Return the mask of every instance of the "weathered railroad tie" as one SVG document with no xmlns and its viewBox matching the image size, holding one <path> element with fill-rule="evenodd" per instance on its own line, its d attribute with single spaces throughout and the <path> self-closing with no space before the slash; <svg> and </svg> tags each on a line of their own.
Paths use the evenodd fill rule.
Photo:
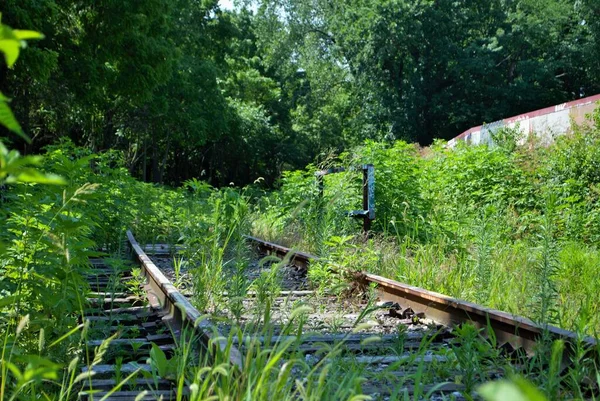
<svg viewBox="0 0 600 401">
<path fill-rule="evenodd" d="M 190 338 L 196 339 L 198 351 L 216 335 L 210 322 L 200 319 L 201 315 L 158 269 L 140 248 L 132 234 L 127 232 L 132 255 L 141 269 L 141 276 L 133 276 L 131 267 L 121 260 L 113 264 L 110 260 L 90 259 L 91 267 L 87 277 L 92 292 L 88 294 L 87 306 L 82 320 L 89 324 L 89 336 L 84 353 L 86 358 L 82 373 L 89 375 L 79 393 L 79 399 L 86 400 L 127 401 L 176 400 L 178 395 L 173 377 L 164 378 L 158 376 L 157 369 L 148 363 L 153 346 L 170 358 L 176 351 L 177 343 L 183 330 L 187 330 Z M 240 364 L 235 349 L 231 354 L 231 363 Z M 181 396 L 187 396 L 187 389 L 183 389 Z M 218 341 L 216 346 L 225 346 Z"/>
<path fill-rule="evenodd" d="M 92 268 L 87 276 L 92 292 L 88 296 L 88 307 L 84 312 L 83 319 L 89 323 L 88 332 L 91 338 L 86 344 L 86 364 L 81 373 L 91 371 L 90 377 L 83 381 L 84 385 L 79 394 L 81 400 L 98 400 L 107 396 L 107 400 L 118 401 L 133 400 L 144 392 L 139 399 L 146 401 L 160 399 L 169 400 L 176 399 L 175 386 L 171 381 L 144 377 L 143 373 L 152 374 L 152 367 L 147 363 L 153 343 L 157 345 L 166 355 L 172 355 L 175 349 L 174 334 L 168 321 L 163 319 L 166 315 L 162 308 L 148 303 L 140 288 L 134 295 L 135 284 L 127 285 L 128 281 L 133 280 L 130 269 L 118 266 L 111 266 L 103 259 L 91 259 Z M 116 391 L 112 391 L 130 374 L 138 377 L 127 381 Z M 107 338 L 112 338 L 108 343 L 103 344 Z"/>
<path fill-rule="evenodd" d="M 427 395 L 434 398 L 448 396 L 458 400 L 463 399 L 461 391 L 473 396 L 474 384 L 504 376 L 507 369 L 518 373 L 543 331 L 552 338 L 564 339 L 566 343 L 565 366 L 568 362 L 570 349 L 568 345 L 582 340 L 574 333 L 550 326 L 541 328 L 532 321 L 370 274 L 362 273 L 355 275 L 355 283 L 361 286 L 363 293 L 368 293 L 367 288 L 375 287 L 376 299 L 357 298 L 352 301 L 312 290 L 307 286 L 306 272 L 310 263 L 319 258 L 251 237 L 247 238 L 262 253 L 273 254 L 290 261 L 283 269 L 284 278 L 277 293 L 269 302 L 268 325 L 263 320 L 264 305 L 260 300 L 263 295 L 257 288 L 246 292 L 243 298 L 243 312 L 235 316 L 229 311 L 222 311 L 213 316 L 213 325 L 240 350 L 232 362 L 240 365 L 245 358 L 250 358 L 257 344 L 263 349 L 276 348 L 282 344 L 292 343 L 288 350 L 289 357 L 302 358 L 309 366 L 316 366 L 331 350 L 335 350 L 334 365 L 342 368 L 359 366 L 365 380 L 361 386 L 363 393 L 371 395 L 376 399 L 389 399 L 390 395 Z M 494 331 L 495 344 L 482 351 L 476 343 L 464 345 L 465 331 L 459 341 L 456 334 L 464 323 L 473 324 L 472 339 L 480 341 L 480 335 L 490 329 Z M 152 266 L 151 271 L 158 265 L 169 264 L 171 253 L 168 246 L 154 245 L 144 247 L 154 254 L 152 257 L 156 265 L 140 250 L 138 254 L 141 261 Z M 292 310 L 299 306 L 304 308 L 302 331 L 286 330 Z M 269 271 L 269 266 L 256 264 L 245 273 L 249 281 L 257 279 L 263 271 Z M 489 352 L 491 356 L 482 355 L 477 365 L 469 366 L 470 353 Z M 357 330 L 357 319 L 370 324 Z M 595 345 L 594 339 L 586 338 L 582 341 L 589 346 Z M 203 328 L 204 334 L 214 332 L 208 323 Z M 499 358 L 500 363 L 488 363 L 490 358 Z M 223 293 L 224 297 L 235 297 L 235 294 Z"/>
</svg>

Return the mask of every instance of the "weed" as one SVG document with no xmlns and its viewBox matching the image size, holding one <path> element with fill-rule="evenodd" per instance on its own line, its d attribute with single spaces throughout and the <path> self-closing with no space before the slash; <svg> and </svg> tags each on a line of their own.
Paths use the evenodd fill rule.
<svg viewBox="0 0 600 401">
<path fill-rule="evenodd" d="M 275 257 L 271 256 L 267 256 L 259 262 L 260 268 L 266 264 L 270 264 L 269 269 L 261 272 L 260 276 L 251 284 L 250 288 L 256 292 L 256 311 L 255 316 L 263 318 L 263 323 L 267 324 L 270 320 L 268 316 L 275 298 L 279 296 L 281 289 L 281 277 L 280 270 L 282 266 L 287 261 L 282 261 Z"/>
<path fill-rule="evenodd" d="M 187 263 L 183 257 L 181 257 L 173 256 L 173 260 L 172 264 L 174 269 L 174 273 L 175 279 L 173 283 L 173 284 L 176 288 L 180 288 L 183 279 L 181 273 L 183 267 L 184 270 L 187 266 Z"/>
<path fill-rule="evenodd" d="M 122 368 L 123 358 L 124 357 L 120 356 L 115 358 L 115 362 L 114 367 L 115 367 L 114 372 L 114 379 L 116 383 L 118 383 L 122 381 Z"/>
<path fill-rule="evenodd" d="M 146 283 L 146 279 L 141 269 L 142 268 L 135 267 L 130 270 L 131 277 L 126 283 L 129 292 L 133 293 L 136 297 L 144 299 L 146 293 L 143 287 Z"/>
<path fill-rule="evenodd" d="M 234 248 L 234 254 L 229 269 L 233 271 L 232 279 L 230 281 L 228 289 L 228 308 L 239 324 L 240 320 L 245 308 L 243 302 L 250 287 L 250 283 L 246 274 L 248 267 L 247 247 L 245 241 L 237 241 Z"/>
<path fill-rule="evenodd" d="M 475 385 L 480 382 L 486 377 L 485 373 L 499 358 L 499 351 L 494 344 L 491 344 L 480 335 L 481 331 L 470 324 L 464 324 L 456 328 L 456 338 L 453 339 L 452 348 L 453 352 L 456 357 L 458 368 L 461 373 L 460 380 L 465 386 L 465 390 L 468 394 L 473 390 Z"/>
<path fill-rule="evenodd" d="M 539 291 L 535 297 L 535 309 L 537 319 L 541 324 L 546 325 L 556 318 L 557 314 L 556 305 L 557 292 L 553 279 L 558 270 L 557 261 L 557 247 L 554 240 L 553 219 L 553 215 L 556 205 L 554 196 L 549 196 L 546 201 L 546 204 L 543 222 L 540 227 L 540 260 L 537 269 L 537 275 L 539 282 Z"/>
</svg>

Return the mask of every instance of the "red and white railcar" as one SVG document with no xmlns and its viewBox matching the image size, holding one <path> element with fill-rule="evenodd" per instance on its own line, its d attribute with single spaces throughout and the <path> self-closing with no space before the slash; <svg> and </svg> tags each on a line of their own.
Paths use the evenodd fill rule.
<svg viewBox="0 0 600 401">
<path fill-rule="evenodd" d="M 502 127 L 517 128 L 522 134 L 519 142 L 524 142 L 532 135 L 538 137 L 542 143 L 551 143 L 556 136 L 565 134 L 571 131 L 574 123 L 580 125 L 585 122 L 586 116 L 593 112 L 600 102 L 600 94 L 588 97 L 522 114 L 491 123 L 471 128 L 449 141 L 448 146 L 453 147 L 460 141 L 464 141 L 470 144 L 492 144 L 491 132 Z"/>
</svg>

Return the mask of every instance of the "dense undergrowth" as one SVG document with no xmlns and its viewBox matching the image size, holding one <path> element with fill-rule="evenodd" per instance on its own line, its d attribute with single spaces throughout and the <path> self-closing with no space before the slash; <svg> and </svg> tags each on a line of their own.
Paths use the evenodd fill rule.
<svg viewBox="0 0 600 401">
<path fill-rule="evenodd" d="M 88 329 L 78 321 L 85 309 L 86 284 L 84 278 L 90 256 L 123 254 L 126 228 L 132 228 L 141 243 L 185 244 L 180 262 L 193 272 L 194 304 L 203 311 L 217 311 L 223 307 L 241 314 L 240 298 L 250 288 L 263 295 L 265 318 L 268 314 L 268 300 L 277 294 L 276 276 L 267 274 L 250 283 L 243 276 L 249 259 L 242 235 L 248 232 L 321 254 L 349 269 L 364 269 L 424 287 L 593 335 L 598 328 L 596 295 L 599 282 L 595 274 L 600 258 L 596 245 L 598 220 L 596 156 L 600 148 L 600 133 L 596 125 L 557 140 L 551 147 L 515 147 L 508 143 L 495 148 L 465 147 L 449 150 L 439 145 L 423 150 L 399 141 L 392 146 L 372 142 L 327 163 L 349 165 L 372 162 L 376 165 L 378 215 L 371 238 L 365 241 L 358 224 L 343 213 L 360 207 L 360 175 L 353 171 L 326 177 L 323 199 L 319 197 L 312 166 L 305 170 L 287 173 L 280 190 L 264 196 L 256 187 L 214 189 L 200 181 L 190 180 L 181 189 L 170 189 L 140 182 L 130 177 L 118 152 L 93 154 L 66 141 L 48 148 L 36 183 L 7 179 L 2 190 L 0 312 L 3 337 L 2 396 L 28 400 L 42 391 L 50 397 L 69 398 L 69 380 L 74 380 L 73 367 L 82 364 L 77 351 L 84 348 Z M 278 344 L 270 348 L 255 348 L 254 362 L 245 367 L 249 382 L 232 381 L 230 366 L 207 363 L 198 371 L 181 375 L 199 386 L 198 399 L 223 392 L 235 398 L 247 396 L 258 380 L 267 383 L 257 399 L 268 397 L 270 389 L 292 398 L 321 399 L 333 396 L 347 398 L 360 395 L 361 373 L 355 369 L 341 368 L 333 351 L 317 369 L 295 359 L 295 370 L 306 373 L 305 394 L 279 377 L 274 367 L 281 358 L 281 347 L 293 349 L 291 344 Z M 577 395 L 579 380 L 594 371 L 581 359 L 581 367 L 561 377 L 545 369 L 547 361 L 531 368 L 531 377 L 548 395 L 557 394 L 557 380 L 571 382 L 569 396 Z M 338 284 L 325 265 L 315 265 L 310 272 L 313 283 L 331 288 Z M 342 391 L 320 382 L 323 368 L 349 385 Z M 219 296 L 225 290 L 239 296 Z M 216 375 L 224 387 L 214 387 Z M 13 153 L 10 160 L 23 160 Z"/>
<path fill-rule="evenodd" d="M 172 189 L 139 182 L 129 175 L 122 152 L 112 151 L 95 154 L 66 140 L 46 148 L 45 157 L 24 157 L 0 144 L 0 400 L 73 399 L 86 375 L 77 375 L 80 365 L 100 364 L 100 358 L 85 362 L 89 325 L 82 321 L 88 289 L 84 275 L 89 268 L 89 257 L 112 256 L 116 268 L 125 248 L 125 231 L 131 227 L 140 243 L 184 244 L 178 264 L 192 271 L 195 306 L 204 311 L 216 311 L 224 307 L 240 315 L 240 297 L 251 287 L 264 302 L 262 332 L 268 332 L 269 300 L 278 294 L 276 273 L 269 273 L 252 282 L 243 279 L 248 257 L 242 234 L 252 230 L 258 235 L 317 253 L 350 269 L 364 269 L 424 287 L 594 335 L 600 326 L 595 296 L 600 285 L 595 272 L 600 262 L 597 246 L 600 221 L 598 157 L 600 150 L 600 111 L 592 124 L 546 148 L 531 143 L 518 148 L 509 134 L 498 138 L 499 147 L 461 147 L 451 151 L 438 144 L 425 151 L 399 141 L 392 145 L 372 142 L 337 157 L 331 157 L 322 165 L 372 163 L 376 165 L 378 217 L 371 237 L 365 243 L 357 224 L 342 213 L 359 207 L 360 180 L 354 171 L 325 178 L 325 195 L 321 198 L 313 176 L 316 166 L 284 174 L 280 190 L 264 196 L 256 187 L 214 189 L 199 180 L 188 180 L 182 188 Z M 174 360 L 178 380 L 190 385 L 192 399 L 361 399 L 362 372 L 338 365 L 334 347 L 319 366 L 308 366 L 299 356 L 280 367 L 283 352 L 293 348 L 291 342 L 264 348 L 257 345 L 247 353 L 241 373 L 229 364 L 226 355 L 206 355 L 199 368 L 187 366 L 188 350 L 183 346 Z M 547 358 L 533 359 L 532 375 L 548 397 L 557 398 L 561 381 L 568 384 L 567 396 L 582 396 L 580 384 L 596 372 L 580 359 L 562 378 L 556 369 L 563 347 L 558 341 Z M 482 346 L 477 332 L 466 327 L 462 336 L 478 352 L 466 356 L 457 351 L 451 362 L 469 377 L 475 374 L 473 362 L 487 363 L 495 349 L 478 356 Z M 310 270 L 313 283 L 331 287 L 336 281 L 325 265 L 316 266 Z M 0 101 L 2 124 L 24 136 L 2 95 Z M 166 375 L 168 362 L 154 352 L 150 362 Z M 23 32 L 14 41 L 36 38 L 36 32 Z M 303 377 L 302 381 L 290 380 L 292 370 Z M 516 386 L 528 390 L 528 385 L 516 380 Z M 1 35 L 13 32 L 3 25 Z M 419 383 L 420 375 L 406 377 Z M 109 339 L 98 351 L 107 350 Z M 235 296 L 221 297 L 224 290 Z M 302 332 L 295 325 L 289 332 Z"/>
<path fill-rule="evenodd" d="M 285 173 L 281 189 L 260 200 L 253 219 L 253 231 L 258 236 L 317 253 L 349 268 L 366 270 L 446 294 L 595 335 L 600 326 L 596 295 L 600 287 L 598 276 L 600 219 L 598 158 L 600 151 L 600 111 L 586 125 L 582 126 L 572 135 L 560 137 L 550 147 L 539 146 L 532 140 L 521 146 L 516 146 L 516 130 L 497 133 L 497 147 L 463 146 L 448 150 L 441 142 L 425 150 L 400 141 L 391 145 L 371 142 L 327 161 L 318 167 L 334 165 L 351 166 L 363 163 L 375 164 L 377 217 L 370 237 L 366 242 L 360 233 L 360 223 L 347 218 L 343 211 L 360 209 L 361 191 L 360 175 L 356 171 L 326 176 L 324 197 L 319 197 L 314 175 L 317 166 L 309 166 L 306 170 Z"/>
<path fill-rule="evenodd" d="M 316 167 L 286 174 L 279 191 L 265 195 L 255 187 L 214 189 L 200 181 L 192 180 L 177 190 L 139 182 L 129 176 L 117 151 L 95 154 L 66 142 L 48 148 L 40 168 L 59 185 L 21 182 L 4 185 L 2 192 L 1 320 L 3 340 L 2 388 L 5 396 L 28 400 L 40 391 L 67 400 L 68 377 L 79 349 L 85 348 L 86 328 L 78 322 L 83 313 L 86 284 L 83 278 L 90 256 L 123 254 L 126 228 L 133 228 L 140 243 L 185 244 L 178 261 L 193 272 L 194 304 L 203 311 L 217 311 L 223 307 L 241 314 L 240 298 L 250 288 L 265 296 L 264 313 L 268 315 L 268 299 L 277 295 L 276 277 L 267 275 L 252 283 L 243 278 L 249 256 L 242 235 L 248 232 L 320 254 L 350 269 L 365 269 L 423 287 L 594 335 L 598 327 L 596 295 L 599 281 L 594 273 L 600 260 L 597 244 L 598 211 L 594 157 L 600 148 L 600 133 L 596 127 L 587 127 L 547 148 L 533 146 L 463 147 L 449 151 L 440 145 L 425 150 L 400 142 L 392 146 L 372 142 L 327 163 L 350 165 L 372 161 L 376 166 L 378 216 L 371 238 L 365 241 L 359 223 L 346 217 L 343 211 L 357 209 L 360 203 L 360 175 L 353 171 L 326 177 L 324 197 L 320 199 L 313 173 Z M 280 379 L 274 366 L 281 358 L 282 347 L 290 351 L 292 344 L 277 344 L 269 348 L 254 348 L 255 363 L 246 366 L 247 382 L 234 381 L 224 358 L 221 364 L 206 363 L 199 371 L 185 371 L 186 382 L 198 384 L 198 400 L 222 392 L 235 398 L 247 395 L 259 380 L 269 383 L 257 399 L 267 397 L 270 389 L 293 398 L 322 399 L 332 396 L 347 398 L 360 395 L 361 372 L 337 364 L 335 351 L 316 369 L 296 359 L 294 372 L 306 372 L 305 394 Z M 573 397 L 581 375 L 590 376 L 588 362 L 562 377 L 542 368 L 531 367 L 531 377 L 548 395 L 557 394 L 557 380 L 568 380 Z M 314 265 L 310 273 L 314 285 L 332 288 L 338 284 L 325 265 Z M 348 385 L 344 391 L 320 383 L 322 367 Z M 20 382 L 11 367 L 30 375 L 30 381 Z M 225 290 L 240 296 L 218 296 Z"/>
</svg>

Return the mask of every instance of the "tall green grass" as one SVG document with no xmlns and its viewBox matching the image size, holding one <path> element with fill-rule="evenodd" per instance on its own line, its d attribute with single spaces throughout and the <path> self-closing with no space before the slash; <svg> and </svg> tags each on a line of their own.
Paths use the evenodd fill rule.
<svg viewBox="0 0 600 401">
<path fill-rule="evenodd" d="M 252 221 L 255 235 L 318 253 L 334 262 L 353 266 L 433 290 L 570 329 L 580 329 L 593 336 L 600 328 L 600 319 L 594 299 L 600 288 L 600 276 L 594 275 L 600 254 L 597 247 L 600 217 L 600 177 L 595 166 L 600 149 L 600 110 L 573 134 L 559 138 L 550 147 L 542 147 L 531 141 L 525 146 L 513 146 L 515 130 L 504 130 L 496 147 L 460 145 L 451 151 L 438 142 L 426 150 L 400 142 L 390 145 L 369 142 L 339 157 L 336 164 L 371 163 L 375 164 L 377 217 L 370 240 L 365 242 L 361 237 L 359 224 L 337 212 L 360 201 L 361 191 L 355 185 L 351 175 L 335 175 L 324 200 L 301 196 L 315 190 L 316 184 L 310 168 L 305 172 L 288 173 L 283 179 L 281 188 L 257 204 Z M 302 228 L 319 219 L 327 224 L 315 225 L 319 230 L 318 236 Z M 330 239 L 346 236 L 355 237 L 341 245 Z"/>
</svg>

